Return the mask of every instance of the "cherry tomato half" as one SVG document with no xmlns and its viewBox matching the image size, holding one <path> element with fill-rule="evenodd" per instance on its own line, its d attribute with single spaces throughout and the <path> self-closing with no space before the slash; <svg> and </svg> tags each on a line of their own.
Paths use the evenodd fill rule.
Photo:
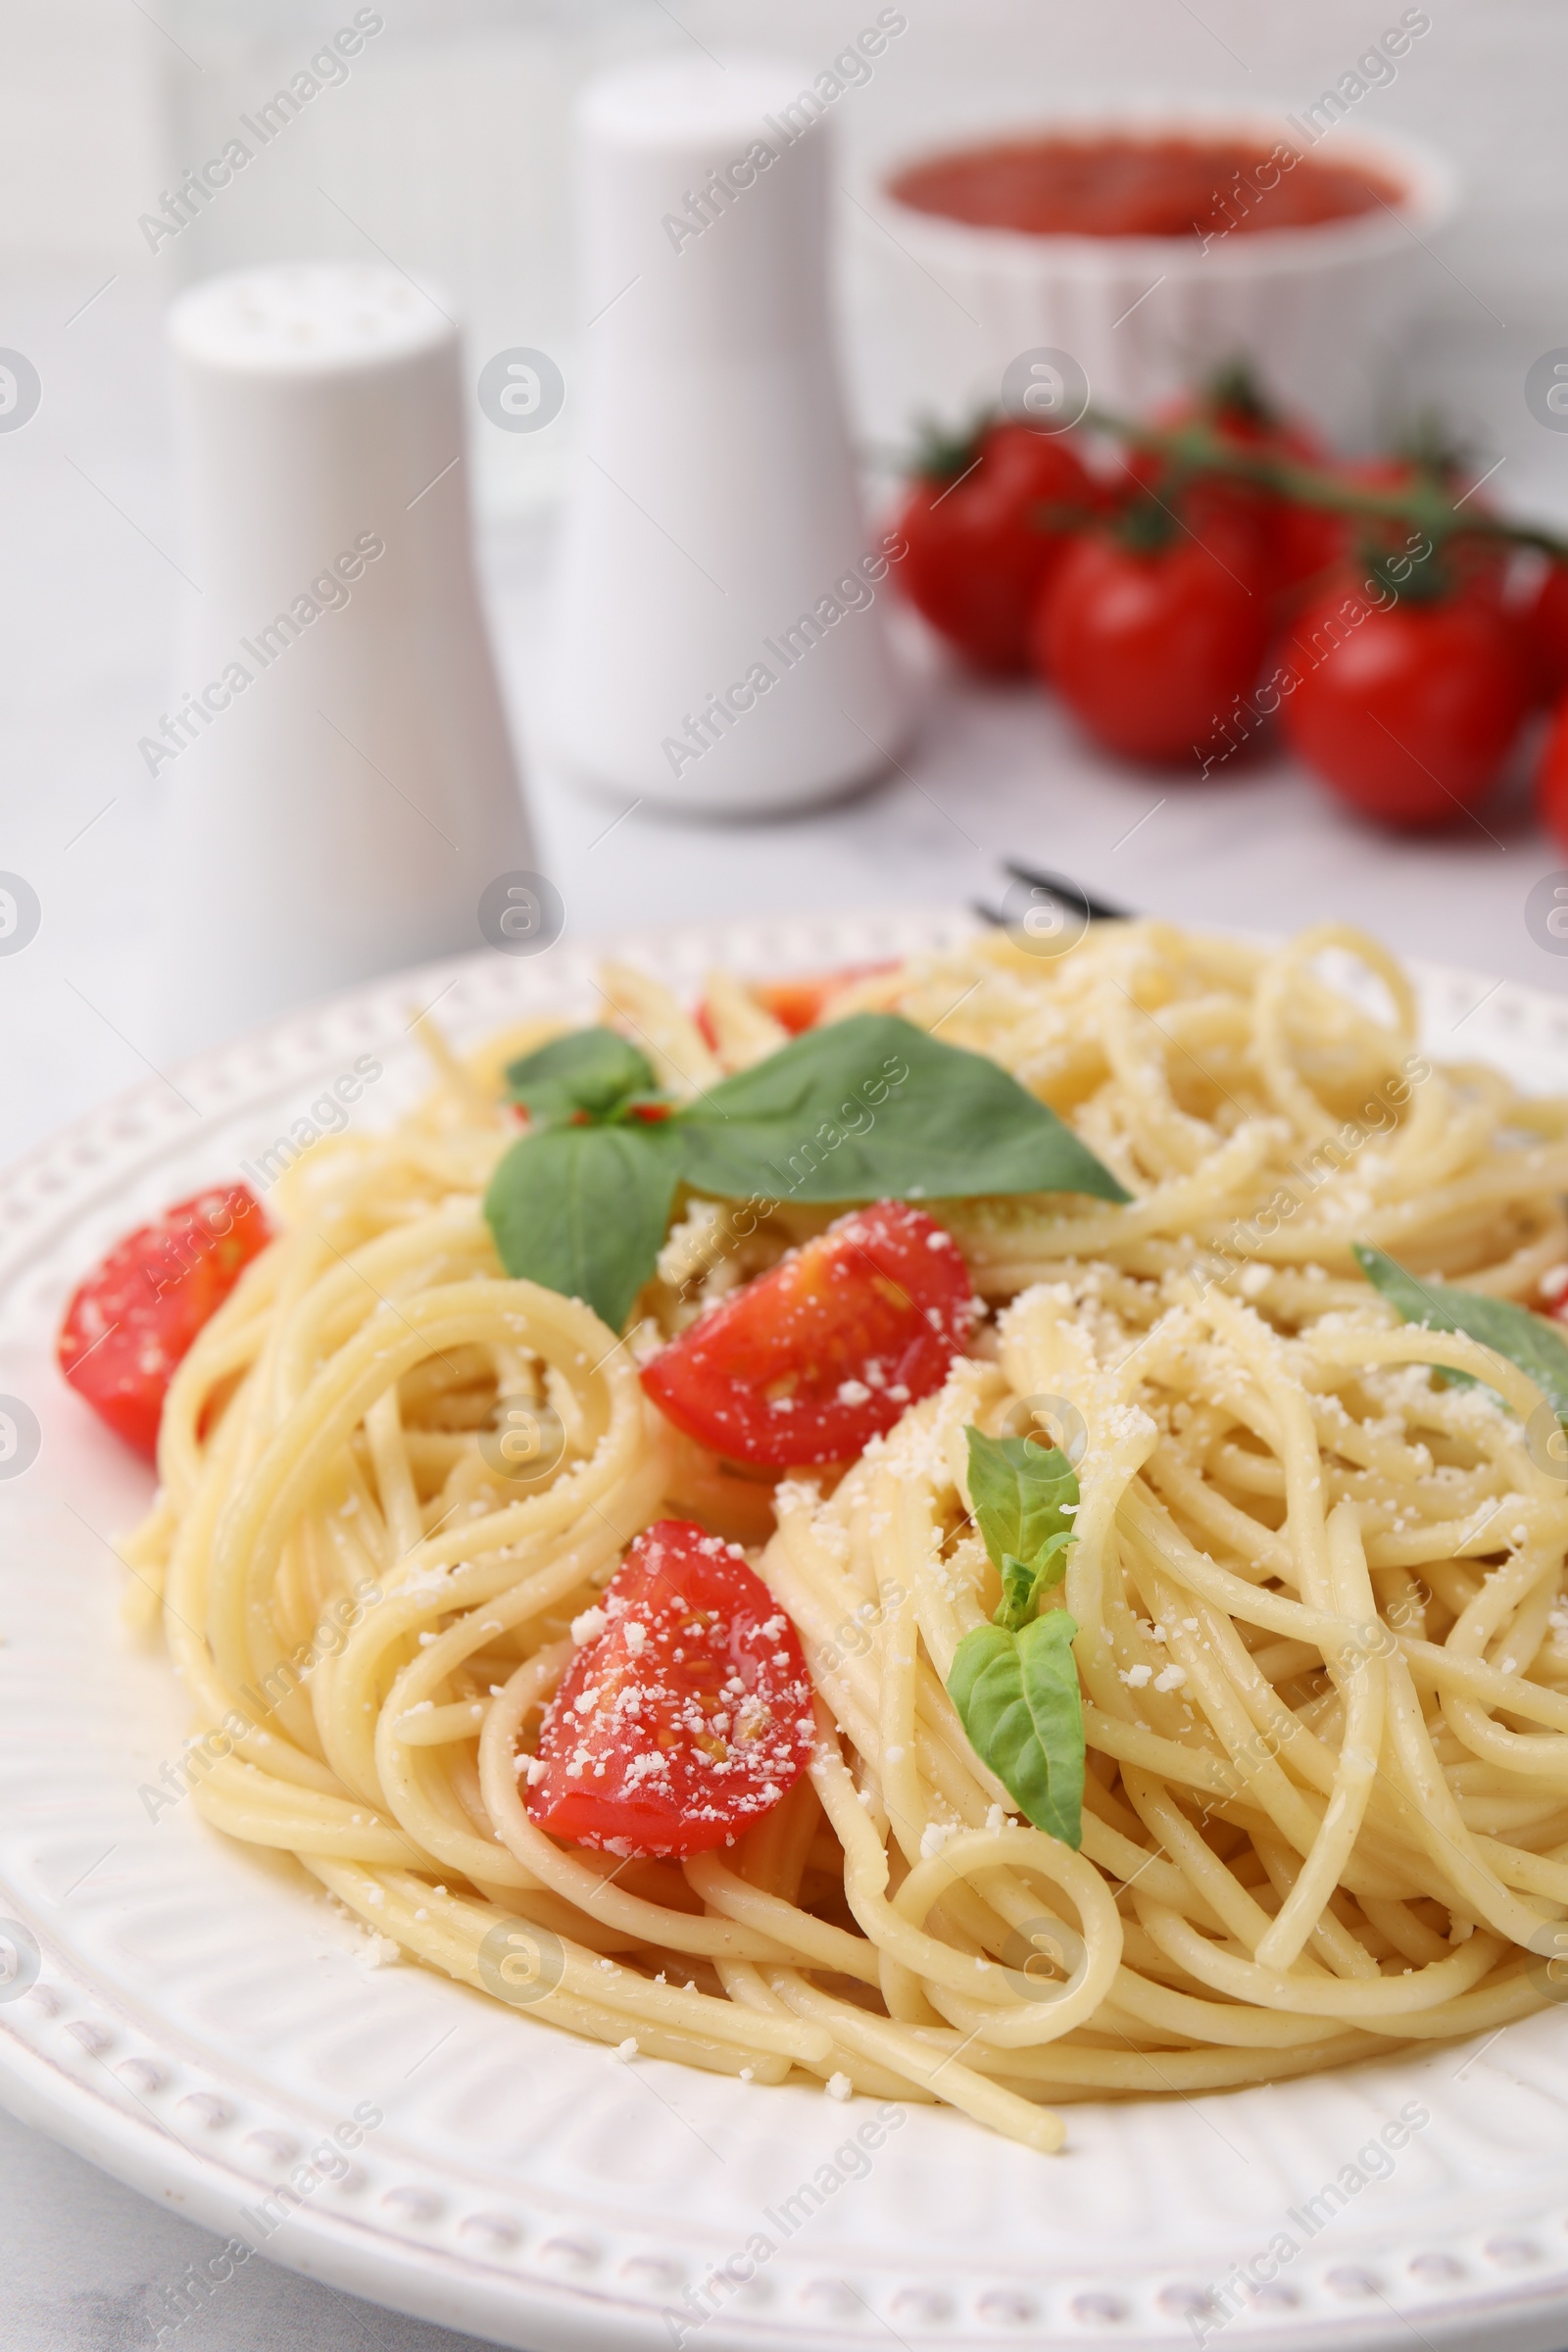
<svg viewBox="0 0 1568 2352">
<path fill-rule="evenodd" d="M 1387 824 L 1417 829 L 1446 824 L 1485 798 L 1496 780 L 1527 708 L 1528 677 L 1504 616 L 1492 600 L 1465 589 L 1435 599 L 1405 598 L 1378 609 L 1364 603 L 1359 576 L 1348 571 L 1299 616 L 1291 648 L 1298 684 L 1280 708 L 1283 728 L 1295 754 L 1351 807 Z"/>
<path fill-rule="evenodd" d="M 124 1237 L 74 1294 L 57 1339 L 57 1359 L 67 1380 L 122 1440 L 148 1458 L 154 1460 L 164 1400 L 173 1372 L 209 1318 L 231 1291 L 245 1265 L 272 1239 L 267 1217 L 247 1186 L 209 1190 L 171 1207 L 161 1219 Z"/>
<path fill-rule="evenodd" d="M 751 995 L 793 1037 L 816 1025 L 835 997 L 860 980 L 897 968 L 897 959 L 881 959 L 779 980 L 749 983 Z M 697 1027 L 711 1050 L 717 1050 L 717 1033 L 706 999 L 698 1004 L 695 1016 Z"/>
<path fill-rule="evenodd" d="M 736 1547 L 690 1522 L 663 1519 L 639 1536 L 591 1617 L 603 1623 L 578 1651 L 547 1712 L 527 1778 L 526 1808 L 536 1825 L 555 1837 L 623 1855 L 665 1857 L 695 1854 L 731 1841 L 780 1801 L 809 1761 L 814 1734 L 810 1682 L 795 1628 Z"/>
<path fill-rule="evenodd" d="M 1068 552 L 1037 608 L 1033 642 L 1036 666 L 1054 686 L 1087 732 L 1113 751 L 1133 759 L 1185 761 L 1214 745 L 1226 716 L 1254 684 L 1268 638 L 1269 604 L 1258 534 L 1238 517 L 1208 516 L 1197 536 L 1178 526 L 1161 544 L 1143 548 L 1116 532 L 1081 537 Z"/>
<path fill-rule="evenodd" d="M 642 1372 L 644 1388 L 677 1429 L 731 1460 L 779 1468 L 850 1459 L 894 1425 L 907 1404 L 936 1391 L 968 1337 L 975 1312 L 967 1267 L 952 1237 L 920 1209 L 888 1200 L 851 1212 L 764 1274 L 723 1299 L 657 1355 Z"/>
<path fill-rule="evenodd" d="M 834 998 L 858 981 L 896 968 L 896 958 L 848 965 L 826 972 L 758 984 L 754 992 L 760 1003 L 793 1037 L 816 1025 Z"/>
<path fill-rule="evenodd" d="M 897 569 L 903 590 L 924 617 L 975 667 L 990 674 L 1022 673 L 1028 665 L 1030 612 L 1071 542 L 1072 516 L 1098 511 L 1103 497 L 1065 437 L 1011 420 L 990 423 L 972 442 L 946 450 L 940 471 L 918 476 L 897 522 L 908 552 Z M 1060 509 L 1061 521 L 1054 528 L 1048 511 Z"/>
</svg>

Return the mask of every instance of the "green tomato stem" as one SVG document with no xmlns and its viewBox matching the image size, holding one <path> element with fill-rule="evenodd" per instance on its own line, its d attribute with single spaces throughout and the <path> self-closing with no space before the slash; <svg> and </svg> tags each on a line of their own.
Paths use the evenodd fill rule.
<svg viewBox="0 0 1568 2352">
<path fill-rule="evenodd" d="M 1172 429 L 1143 424 L 1104 409 L 1090 409 L 1083 422 L 1164 458 L 1188 474 L 1219 475 L 1255 486 L 1295 503 L 1371 521 L 1404 522 L 1425 533 L 1435 544 L 1460 533 L 1538 548 L 1557 561 L 1568 564 L 1568 541 L 1540 527 L 1482 513 L 1468 515 L 1438 482 L 1416 482 L 1406 488 L 1383 491 L 1348 483 L 1328 469 L 1282 456 L 1240 450 L 1201 422 Z"/>
</svg>

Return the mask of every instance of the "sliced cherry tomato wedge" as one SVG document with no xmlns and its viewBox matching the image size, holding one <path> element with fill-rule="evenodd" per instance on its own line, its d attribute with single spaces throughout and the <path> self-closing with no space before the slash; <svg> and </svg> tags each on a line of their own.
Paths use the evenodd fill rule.
<svg viewBox="0 0 1568 2352">
<path fill-rule="evenodd" d="M 897 958 L 851 964 L 824 972 L 757 984 L 753 990 L 760 1003 L 793 1037 L 815 1025 L 832 1000 L 859 981 L 897 968 Z"/>
<path fill-rule="evenodd" d="M 850 1459 L 893 1426 L 907 1404 L 936 1391 L 966 1341 L 976 1314 L 966 1263 L 952 1237 L 920 1209 L 886 1200 L 847 1215 L 764 1274 L 721 1301 L 663 1349 L 642 1371 L 643 1387 L 677 1429 L 731 1460 L 779 1468 Z"/>
<path fill-rule="evenodd" d="M 57 1341 L 57 1359 L 68 1382 L 128 1446 L 153 1460 L 165 1397 L 172 1374 L 209 1318 L 231 1291 L 245 1265 L 265 1249 L 272 1235 L 265 1214 L 248 1186 L 211 1189 L 171 1207 L 160 1220 L 126 1235 L 76 1291 L 69 1305 Z"/>
<path fill-rule="evenodd" d="M 1544 1318 L 1560 1325 L 1568 1324 L 1568 1265 L 1549 1270 L 1540 1286 L 1541 1299 L 1537 1309 Z"/>
<path fill-rule="evenodd" d="M 526 1807 L 534 1824 L 557 1838 L 626 1856 L 670 1857 L 698 1853 L 733 1840 L 781 1800 L 809 1761 L 814 1734 L 810 1681 L 795 1628 L 738 1548 L 688 1521 L 661 1520 L 638 1537 L 600 1604 L 576 1624 L 587 1636 L 550 1705 L 527 1776 Z"/>
<path fill-rule="evenodd" d="M 897 968 L 897 958 L 845 965 L 823 972 L 747 984 L 753 997 L 793 1037 L 816 1025 L 831 1001 L 860 980 Z M 695 1016 L 698 1027 L 710 1049 L 717 1050 L 717 1034 L 706 1000 L 699 1006 Z"/>
</svg>

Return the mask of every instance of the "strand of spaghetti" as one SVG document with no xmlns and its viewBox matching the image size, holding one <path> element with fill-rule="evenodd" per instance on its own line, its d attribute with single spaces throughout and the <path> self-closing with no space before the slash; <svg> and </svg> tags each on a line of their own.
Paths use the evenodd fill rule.
<svg viewBox="0 0 1568 2352">
<path fill-rule="evenodd" d="M 1285 1970 L 1293 1964 L 1340 1881 L 1362 1827 L 1382 1746 L 1386 1676 L 1383 1659 L 1374 1652 L 1361 1657 L 1348 1676 L 1338 1659 L 1347 1700 L 1346 1723 L 1334 1788 L 1315 1839 L 1286 1902 L 1254 1950 L 1260 1965 Z M 1328 1522 L 1329 1570 L 1335 1597 L 1349 1622 L 1371 1622 L 1377 1616 L 1353 1505 L 1344 1501 L 1336 1506 Z"/>
<path fill-rule="evenodd" d="M 648 1981 L 630 1970 L 602 1966 L 600 1958 L 562 1941 L 560 1983 L 548 1986 L 541 1978 L 528 1987 L 528 2011 L 598 2039 L 619 2043 L 632 2023 L 647 2053 L 736 2074 L 757 2049 L 810 2060 L 825 2053 L 829 2036 L 809 2021 L 740 2016 L 727 2001 Z M 479 1946 L 496 1926 L 484 1908 L 391 1873 L 368 1874 L 312 1858 L 307 1864 L 325 1885 L 371 1926 L 378 1929 L 390 1898 L 398 1898 L 398 1939 L 459 1980 L 490 1991 L 479 1958 Z"/>
<path fill-rule="evenodd" d="M 862 1758 L 877 1756 L 876 1711 L 879 1701 L 868 1625 L 853 1615 L 856 1605 L 880 1613 L 881 1603 L 866 1599 L 855 1604 L 842 1590 L 836 1600 L 825 1596 L 822 1549 L 813 1538 L 802 1490 L 781 1490 L 779 1529 L 760 1564 L 760 1571 L 800 1630 L 815 1687 L 829 1702 L 836 1721 Z M 961 1811 L 965 1788 L 977 1779 L 988 1791 L 988 1801 L 1004 1801 L 1006 1794 L 972 1755 L 960 1762 L 950 1741 L 955 1716 L 943 1693 L 941 1714 L 934 1723 L 923 1718 L 929 1694 L 922 1686 L 916 1692 L 917 1719 L 913 1735 L 919 1775 Z M 858 1633 L 864 1645 L 859 1656 L 847 1656 L 842 1645 L 851 1632 Z"/>
<path fill-rule="evenodd" d="M 245 1628 L 256 1623 L 287 1530 L 377 1396 L 426 1357 L 482 1339 L 525 1330 L 540 1351 L 590 1362 L 609 1335 L 589 1309 L 530 1283 L 492 1280 L 438 1286 L 396 1307 L 382 1306 L 318 1374 L 267 1449 L 218 1529 L 215 1544 L 215 1611 L 210 1630 L 220 1665 L 254 1671 Z M 558 1486 L 514 1505 L 505 1515 L 520 1533 L 557 1525 L 573 1504 L 598 1500 L 593 1489 L 611 1484 L 642 1422 L 634 1370 L 612 1353 L 595 1373 L 624 1404 L 620 1448 L 612 1423 L 609 1447 L 580 1470 L 582 1484 L 568 1497 Z"/>
<path fill-rule="evenodd" d="M 1381 1367 L 1404 1363 L 1435 1365 L 1459 1370 L 1497 1392 L 1524 1423 L 1544 1400 L 1539 1386 L 1507 1359 L 1464 1335 L 1403 1325 L 1355 1330 L 1337 1324 L 1329 1328 L 1315 1327 L 1311 1337 L 1312 1352 L 1326 1364 Z M 1546 1472 L 1535 1471 L 1535 1492 L 1549 1496 L 1552 1483 Z"/>
<path fill-rule="evenodd" d="M 1297 2015 L 1239 2001 L 1206 1999 L 1161 1984 L 1124 1963 L 1118 1971 L 1109 1996 L 1118 2011 L 1142 2025 L 1162 2030 L 1185 2042 L 1221 2045 L 1265 2052 L 1296 2047 L 1308 2047 L 1331 2039 L 1343 2029 L 1318 2017 Z"/>
<path fill-rule="evenodd" d="M 991 2082 L 952 2055 L 941 2055 L 912 2031 L 878 2018 L 829 1995 L 787 1971 L 764 1969 L 764 1978 L 790 2007 L 803 2017 L 827 2025 L 837 2039 L 905 2077 L 992 2129 L 1042 2153 L 1056 2153 L 1063 2144 L 1066 2130 L 1060 2118 Z"/>
<path fill-rule="evenodd" d="M 523 1668 L 508 1683 L 492 1704 L 479 1743 L 479 1777 L 485 1804 L 498 1837 L 535 1879 L 593 1917 L 664 1947 L 694 1955 L 760 1960 L 789 1960 L 789 1947 L 753 1929 L 716 1916 L 696 1917 L 619 1889 L 563 1849 L 531 1822 L 517 1791 L 514 1749 L 521 1719 L 532 1699 Z"/>
<path fill-rule="evenodd" d="M 1517 1900 L 1486 1862 L 1462 1817 L 1437 1755 L 1407 1668 L 1399 1655 L 1388 1660 L 1389 1778 L 1401 1787 L 1409 1802 L 1411 1823 L 1435 1862 L 1455 1886 L 1468 1913 L 1511 1942 L 1528 1946 L 1543 1923 L 1540 1914 Z"/>
<path fill-rule="evenodd" d="M 284 1735 L 270 1728 L 271 1706 L 264 1693 L 252 1691 L 246 1683 L 228 1681 L 215 1665 L 202 1631 L 208 1616 L 213 1540 L 242 1449 L 243 1427 L 238 1396 L 209 1445 L 207 1465 L 171 1545 L 164 1607 L 164 1636 L 199 1724 L 209 1730 L 221 1727 L 236 1755 L 274 1777 L 329 1796 L 342 1793 L 342 1786 L 325 1764 L 300 1752 Z"/>
<path fill-rule="evenodd" d="M 363 1423 L 369 1449 L 382 1514 L 399 1556 L 406 1555 L 420 1544 L 424 1531 L 403 1434 L 396 1387 L 384 1388 L 364 1414 Z"/>
<path fill-rule="evenodd" d="M 788 1032 L 741 984 L 722 971 L 709 971 L 704 980 L 704 1004 L 716 1038 L 719 1062 L 727 1073 L 751 1066 L 788 1043 Z"/>
<path fill-rule="evenodd" d="M 818 1735 L 809 1770 L 823 1808 L 845 1850 L 845 1896 L 859 1926 L 881 1950 L 927 1985 L 935 1984 L 999 1999 L 992 1963 L 978 1956 L 964 1956 L 954 1946 L 910 1926 L 885 1897 L 890 1869 L 886 1850 L 861 1807 L 830 1724 L 818 1701 Z"/>
<path fill-rule="evenodd" d="M 1205 1483 L 1200 1471 L 1179 1455 L 1168 1440 L 1153 1447 L 1145 1474 L 1181 1517 L 1235 1554 L 1243 1564 L 1243 1574 L 1251 1569 L 1257 1579 L 1295 1577 L 1295 1564 L 1285 1540 Z"/>
<path fill-rule="evenodd" d="M 346 1798 L 307 1792 L 292 1784 L 274 1780 L 252 1765 L 224 1757 L 214 1762 L 211 1771 L 194 1781 L 192 1794 L 198 1811 L 216 1826 L 253 1842 L 306 1854 L 329 1854 L 361 1861 L 416 1866 L 420 1853 L 389 1823 Z"/>
<path fill-rule="evenodd" d="M 1480 1932 L 1448 1958 L 1397 1978 L 1367 1982 L 1309 1975 L 1299 1968 L 1279 1971 L 1231 1954 L 1198 1933 L 1170 1908 L 1135 1895 L 1140 1918 L 1154 1942 L 1200 1983 L 1234 1999 L 1361 2024 L 1420 2011 L 1467 1990 L 1490 1970 L 1502 1947 L 1498 1939 Z"/>
<path fill-rule="evenodd" d="M 851 1934 L 737 1878 L 712 1852 L 690 1856 L 682 1866 L 688 1883 L 710 1911 L 754 1927 L 781 1948 L 797 1951 L 808 1965 L 829 1969 L 872 1985 L 879 1981 L 875 1947 L 862 1937 Z"/>
<path fill-rule="evenodd" d="M 612 1556 L 600 1530 L 593 1527 L 545 1569 L 469 1611 L 414 1654 L 394 1675 L 375 1722 L 375 1773 L 384 1800 L 408 1834 L 456 1869 L 490 1868 L 505 1880 L 513 1866 L 491 1851 L 491 1838 L 478 1838 L 439 1815 L 437 1799 L 442 1785 L 431 1760 L 399 1737 L 399 1719 L 425 1703 L 456 1667 L 503 1634 L 543 1614 L 552 1603 L 571 1594 L 586 1594 L 590 1574 Z M 535 1703 L 537 1683 L 529 1665 L 517 1670 L 526 1677 L 527 1703 Z M 405 1622 L 414 1623 L 417 1600 L 410 1595 L 403 1604 Z M 485 1709 L 464 1737 L 482 1732 Z"/>
<path fill-rule="evenodd" d="M 263 1345 L 273 1311 L 279 1265 L 270 1250 L 245 1269 L 237 1286 L 200 1332 L 172 1378 L 159 1428 L 159 1474 L 166 1506 L 176 1518 L 189 1507 L 204 1475 L 203 1446 L 199 1432 L 204 1409 L 215 1392 L 252 1367 Z"/>
<path fill-rule="evenodd" d="M 1082 1979 L 1055 1998 L 1042 2000 L 1023 1968 L 1002 1972 L 1023 1978 L 1023 2005 L 999 2014 L 992 1997 L 959 1997 L 956 2005 L 964 2013 L 954 2021 L 995 2047 L 1014 2047 L 1054 2040 L 1093 2015 L 1111 1986 L 1121 1961 L 1122 1928 L 1112 1897 L 1099 1874 L 1068 1847 L 1033 1829 L 1009 1827 L 962 1832 L 948 1842 L 939 1855 L 915 1864 L 892 1900 L 899 1917 L 917 1927 L 947 1894 L 955 1879 L 1003 1866 L 1021 1877 L 1043 1877 L 1065 1892 L 1077 1915 L 1087 1957 Z"/>
<path fill-rule="evenodd" d="M 1222 1217 L 1225 1195 L 1241 1191 L 1260 1170 L 1278 1135 L 1259 1119 L 1243 1127 L 1207 1160 L 1200 1172 L 1175 1177 L 1125 1209 L 1069 1216 L 1038 1215 L 1027 1227 L 1027 1255 L 1031 1264 L 1048 1265 L 1069 1258 L 1084 1259 L 1117 1254 L 1130 1244 L 1152 1235 L 1171 1233 L 1189 1225 L 1207 1208 Z M 975 1265 L 979 1287 L 989 1295 L 988 1261 L 1002 1255 L 994 1240 L 1000 1222 L 986 1209 L 954 1204 L 953 1229 Z M 1009 1227 L 1006 1237 L 1016 1250 L 1019 1235 Z"/>
<path fill-rule="evenodd" d="M 1337 2033 L 1297 2048 L 1280 2046 L 1258 2054 L 1222 2048 L 1162 2050 L 1159 2054 L 1081 2048 L 1057 2043 L 1041 2052 L 1021 2054 L 1015 2062 L 1023 2079 L 1054 2099 L 1065 2102 L 1106 2092 L 1140 2092 L 1152 2095 L 1187 2094 L 1283 2080 L 1389 2052 L 1391 2041 L 1359 2032 Z M 978 2072 L 1002 2062 L 976 2044 L 972 2056 Z"/>
<path fill-rule="evenodd" d="M 1339 1978 L 1376 1979 L 1383 1973 L 1370 1947 L 1326 1905 L 1314 1915 L 1292 1960 L 1309 1954 Z M 1301 1857 L 1287 1839 L 1260 1826 L 1252 1832 L 1252 1845 L 1282 1911 L 1288 1906 L 1298 1883 L 1306 1871 Z"/>
<path fill-rule="evenodd" d="M 1108 1715 L 1088 1700 L 1083 1701 L 1083 1716 L 1088 1745 L 1123 1764 L 1134 1764 L 1160 1777 L 1223 1799 L 1237 1796 L 1243 1786 L 1242 1778 L 1228 1764 L 1206 1750 L 1190 1748 L 1147 1729 L 1143 1725 Z"/>
<path fill-rule="evenodd" d="M 873 2097 L 936 2104 L 936 2094 L 910 2082 L 907 2075 L 881 2064 L 838 2040 L 832 2041 L 828 2059 L 812 2062 L 805 2069 L 826 2080 L 834 2072 L 845 2074 L 856 2089 Z M 727 1992 L 740 2006 L 783 2016 L 794 2014 L 754 1963 L 724 1962 L 717 1969 Z"/>
<path fill-rule="evenodd" d="M 1261 1739 L 1237 1688 L 1223 1674 L 1223 1659 L 1205 1640 L 1200 1627 L 1190 1634 L 1164 1596 L 1175 1589 L 1155 1571 L 1148 1577 L 1152 1607 L 1171 1625 L 1165 1641 L 1211 1735 L 1221 1743 L 1239 1779 L 1238 1795 L 1245 1789 L 1303 1852 L 1320 1831 L 1320 1814 L 1309 1798 L 1295 1787 L 1266 1740 Z M 1138 1545 L 1129 1546 L 1137 1558 Z"/>
<path fill-rule="evenodd" d="M 1319 1137 L 1335 1132 L 1340 1122 L 1298 1075 L 1290 1051 L 1289 1030 L 1298 1004 L 1302 978 L 1325 950 L 1335 949 L 1353 956 L 1380 978 L 1394 1002 L 1396 1025 L 1388 1032 L 1384 1074 L 1392 1075 L 1414 1040 L 1418 1016 L 1412 989 L 1396 959 L 1350 927 L 1336 921 L 1309 927 L 1269 956 L 1257 978 L 1252 1004 L 1261 1071 L 1271 1097 L 1299 1132 Z"/>
<path fill-rule="evenodd" d="M 1123 1772 L 1124 1787 L 1148 1828 L 1176 1862 L 1188 1886 L 1200 1893 L 1222 1930 L 1253 1953 L 1270 1924 L 1269 1916 L 1249 1889 L 1243 1886 L 1223 1860 L 1211 1850 L 1157 1780 L 1135 1772 Z M 1153 1891 L 1146 1886 L 1141 1889 L 1148 1896 Z"/>
<path fill-rule="evenodd" d="M 908 1860 L 917 1859 L 926 1823 L 926 1806 L 920 1790 L 914 1751 L 916 1663 L 919 1633 L 912 1594 L 901 1578 L 909 1574 L 896 1522 L 900 1515 L 901 1488 L 885 1470 L 876 1479 L 863 1510 L 877 1581 L 882 1619 L 875 1638 L 880 1679 L 877 1766 L 892 1830 Z"/>
</svg>

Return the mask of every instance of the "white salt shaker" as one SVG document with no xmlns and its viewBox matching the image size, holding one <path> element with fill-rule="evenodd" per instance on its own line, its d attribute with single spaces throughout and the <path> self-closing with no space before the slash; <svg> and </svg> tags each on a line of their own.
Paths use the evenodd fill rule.
<svg viewBox="0 0 1568 2352">
<path fill-rule="evenodd" d="M 531 863 L 519 784 L 477 590 L 470 537 L 459 332 L 447 314 L 391 267 L 316 263 L 246 270 L 196 285 L 170 313 L 186 466 L 190 597 L 177 672 L 182 690 L 142 740 L 142 759 L 165 790 L 163 946 L 166 1050 L 191 1048 L 279 1008 L 400 965 L 480 946 L 482 894 Z"/>
<path fill-rule="evenodd" d="M 833 126 L 806 73 L 775 62 L 672 58 L 638 64 L 593 82 L 580 101 L 586 344 L 576 473 L 558 581 L 558 624 L 543 733 L 548 752 L 580 780 L 666 806 L 718 815 L 762 814 L 833 798 L 884 768 L 904 736 L 906 697 L 887 649 L 888 551 L 861 512 L 839 389 L 826 300 L 826 244 Z"/>
</svg>

